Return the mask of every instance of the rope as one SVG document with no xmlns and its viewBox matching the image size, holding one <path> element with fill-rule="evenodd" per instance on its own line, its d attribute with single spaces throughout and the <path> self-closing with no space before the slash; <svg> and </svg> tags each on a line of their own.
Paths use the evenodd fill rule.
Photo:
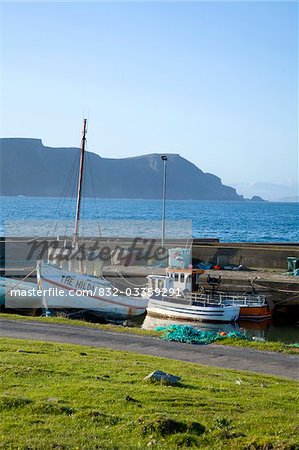
<svg viewBox="0 0 299 450">
<path fill-rule="evenodd" d="M 298 297 L 299 299 L 299 294 L 295 295 L 294 297 L 288 298 L 284 300 L 278 301 L 280 302 L 275 302 L 274 306 L 276 306 L 280 304 L 285 302 L 289 302 L 297 299 Z"/>
<path fill-rule="evenodd" d="M 122 279 L 128 284 L 134 287 L 146 287 L 147 285 L 147 283 L 143 284 L 137 284 L 131 283 L 125 278 L 121 272 L 115 270 L 114 272 L 118 275 L 118 277 Z"/>
<path fill-rule="evenodd" d="M 292 301 L 297 299 L 298 297 L 299 299 L 299 294 L 296 295 L 290 298 L 288 298 L 277 303 L 276 304 L 284 303 L 284 302 L 288 301 Z"/>
<path fill-rule="evenodd" d="M 287 302 L 295 300 L 298 298 L 299 298 L 299 292 L 297 291 L 293 291 L 281 289 L 276 289 L 269 286 L 265 286 L 260 284 L 254 283 L 254 279 L 255 280 L 259 278 L 260 277 L 257 277 L 251 280 L 252 286 L 254 284 L 258 287 L 261 287 L 269 290 L 275 292 L 280 292 L 290 294 L 295 294 L 295 296 L 280 301 L 275 303 L 275 306 L 285 302 Z"/>
<path fill-rule="evenodd" d="M 66 310 L 59 310 L 59 312 L 56 312 L 55 310 L 55 314 L 52 315 L 52 317 L 54 316 L 60 318 L 66 318 L 80 315 L 85 314 L 93 310 L 83 309 L 73 312 L 65 312 L 67 311 L 67 307 L 66 306 Z M 39 317 L 49 317 L 44 311 Z M 50 315 L 51 313 L 52 309 L 48 310 L 49 309 L 45 310 L 50 312 Z M 50 316 L 51 318 L 51 314 Z"/>
<path fill-rule="evenodd" d="M 276 289 L 269 286 L 267 286 L 260 284 L 254 283 L 254 278 L 252 281 L 252 284 L 256 284 L 256 286 L 260 287 L 276 292 L 293 293 L 299 295 L 299 293 L 298 291 L 294 291 L 281 289 Z"/>
<path fill-rule="evenodd" d="M 95 211 L 96 215 L 96 218 L 98 222 L 99 235 L 100 237 L 102 236 L 101 229 L 99 221 L 99 213 L 97 205 L 94 183 L 93 172 L 90 160 L 90 156 L 88 152 L 87 153 L 87 159 L 89 168 L 91 185 L 92 189 L 94 206 Z"/>
<path fill-rule="evenodd" d="M 75 152 L 75 153 L 72 164 L 65 183 L 61 196 L 59 199 L 58 203 L 53 215 L 54 219 L 56 219 L 56 222 L 54 226 L 53 233 L 55 235 L 58 225 L 58 218 L 60 214 L 59 213 L 63 210 L 63 206 L 65 206 L 64 211 L 66 214 L 66 216 L 69 216 L 70 211 L 71 207 L 71 204 L 68 205 L 68 208 L 66 205 L 67 193 L 70 192 L 71 197 L 74 193 L 69 191 L 69 187 L 74 178 L 74 174 L 75 168 L 78 164 L 80 155 L 80 152 Z M 46 237 L 48 237 L 50 232 L 50 229 L 49 229 Z M 75 187 L 74 185 L 72 191 L 74 191 Z"/>
<path fill-rule="evenodd" d="M 32 269 L 32 266 L 28 267 L 14 267 L 16 268 L 11 267 L 9 268 L 5 268 L 6 273 L 7 272 L 10 271 L 23 270 L 23 271 Z"/>
</svg>

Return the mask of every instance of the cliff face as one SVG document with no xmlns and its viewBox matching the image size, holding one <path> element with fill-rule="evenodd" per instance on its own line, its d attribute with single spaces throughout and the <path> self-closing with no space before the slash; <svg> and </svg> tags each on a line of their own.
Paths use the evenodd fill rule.
<svg viewBox="0 0 299 450">
<path fill-rule="evenodd" d="M 0 142 L 0 150 L 1 176 L 0 195 L 50 196 L 75 195 L 76 189 L 80 150 L 76 148 L 52 148 L 43 146 L 42 141 L 38 139 L 12 138 L 2 138 Z M 85 163 L 84 192 L 86 196 L 93 196 L 93 191 L 97 197 L 110 198 L 161 198 L 162 187 L 163 165 L 159 154 L 153 154 L 131 158 L 115 159 L 103 158 L 87 151 Z M 223 185 L 217 176 L 203 172 L 189 161 L 176 154 L 168 154 L 167 173 L 167 199 L 231 200 L 243 200 L 243 196 L 238 195 L 235 189 Z"/>
</svg>

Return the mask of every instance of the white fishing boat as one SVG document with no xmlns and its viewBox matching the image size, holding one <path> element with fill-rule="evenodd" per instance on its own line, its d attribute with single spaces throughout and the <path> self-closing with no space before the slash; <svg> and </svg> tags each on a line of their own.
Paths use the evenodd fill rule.
<svg viewBox="0 0 299 450">
<path fill-rule="evenodd" d="M 86 135 L 86 118 L 83 125 L 83 132 L 78 183 L 77 202 L 74 235 L 70 246 L 65 245 L 65 248 L 56 249 L 48 260 L 48 262 L 38 261 L 37 266 L 37 274 L 38 286 L 43 292 L 43 306 L 48 310 L 78 311 L 91 313 L 108 320 L 121 320 L 141 315 L 145 312 L 148 300 L 146 296 L 138 296 L 131 295 L 131 290 L 121 290 L 105 279 L 102 273 L 103 263 L 97 254 L 85 254 L 85 258 L 77 257 L 78 251 L 78 244 L 82 186 Z"/>
<path fill-rule="evenodd" d="M 38 293 L 37 284 L 30 282 L 26 282 L 21 280 L 4 277 L 0 277 L 0 306 L 6 309 L 23 310 L 32 310 L 39 309 L 43 308 L 43 303 L 42 296 Z"/>
<path fill-rule="evenodd" d="M 226 323 L 234 322 L 238 320 L 240 311 L 240 306 L 236 305 L 228 305 L 217 299 L 209 298 L 198 292 L 192 292 L 192 285 L 194 285 L 197 277 L 201 275 L 203 271 L 198 269 L 186 268 L 172 268 L 170 267 L 166 269 L 166 275 L 148 275 L 148 285 L 149 299 L 147 313 L 151 316 L 155 317 L 168 318 L 180 320 L 207 322 L 215 323 L 219 322 Z"/>
</svg>

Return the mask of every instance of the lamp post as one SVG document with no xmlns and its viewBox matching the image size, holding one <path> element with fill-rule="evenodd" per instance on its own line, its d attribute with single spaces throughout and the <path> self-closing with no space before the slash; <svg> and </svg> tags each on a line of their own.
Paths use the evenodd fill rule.
<svg viewBox="0 0 299 450">
<path fill-rule="evenodd" d="M 163 248 L 164 247 L 165 239 L 165 217 L 166 197 L 166 170 L 167 156 L 165 155 L 161 155 L 161 158 L 163 162 L 163 197 L 162 216 L 162 240 L 161 244 Z"/>
</svg>

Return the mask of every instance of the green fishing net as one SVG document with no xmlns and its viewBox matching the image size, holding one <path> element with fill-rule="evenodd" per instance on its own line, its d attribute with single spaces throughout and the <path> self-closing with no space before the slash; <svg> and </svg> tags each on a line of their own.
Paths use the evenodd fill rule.
<svg viewBox="0 0 299 450">
<path fill-rule="evenodd" d="M 242 333 L 234 331 L 228 333 L 224 333 L 220 331 L 202 331 L 190 325 L 178 325 L 175 324 L 165 327 L 160 326 L 155 328 L 157 331 L 161 331 L 164 333 L 159 338 L 169 341 L 175 341 L 184 343 L 197 344 L 209 344 L 218 340 L 222 340 L 226 338 L 234 338 L 250 340 L 250 338 L 248 338 Z"/>
</svg>

